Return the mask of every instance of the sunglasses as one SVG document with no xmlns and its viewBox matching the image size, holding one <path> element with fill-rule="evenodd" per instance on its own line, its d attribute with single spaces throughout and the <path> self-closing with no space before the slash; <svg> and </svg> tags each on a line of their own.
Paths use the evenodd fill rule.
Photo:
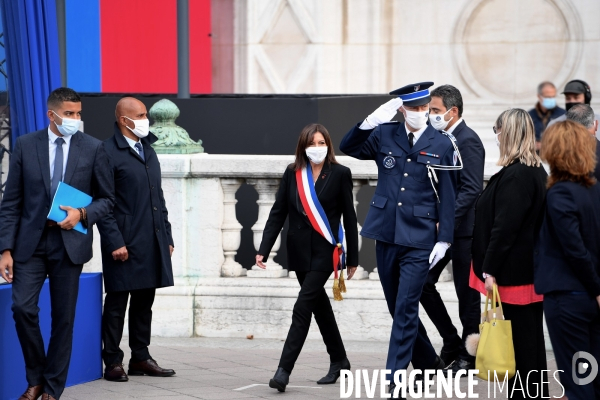
<svg viewBox="0 0 600 400">
<path fill-rule="evenodd" d="M 497 129 L 494 125 L 493 128 L 492 127 L 494 134 L 499 134 L 500 132 L 499 133 Z"/>
</svg>

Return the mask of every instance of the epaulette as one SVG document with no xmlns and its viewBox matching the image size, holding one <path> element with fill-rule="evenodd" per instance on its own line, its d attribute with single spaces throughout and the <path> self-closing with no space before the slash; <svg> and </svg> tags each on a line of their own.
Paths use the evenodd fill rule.
<svg viewBox="0 0 600 400">
<path fill-rule="evenodd" d="M 457 144 L 457 141 L 455 137 L 451 134 L 447 132 L 441 131 L 439 132 L 444 135 L 450 139 L 454 144 Z"/>
</svg>

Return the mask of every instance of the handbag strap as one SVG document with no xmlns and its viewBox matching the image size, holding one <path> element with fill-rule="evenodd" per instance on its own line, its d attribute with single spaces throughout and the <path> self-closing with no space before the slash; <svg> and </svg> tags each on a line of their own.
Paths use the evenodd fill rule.
<svg viewBox="0 0 600 400">
<path fill-rule="evenodd" d="M 505 319 L 504 316 L 502 305 L 497 285 L 495 283 L 493 286 L 494 307 L 493 316 L 495 320 L 496 318 L 496 298 L 499 306 L 501 316 L 502 314 L 502 319 Z"/>
</svg>

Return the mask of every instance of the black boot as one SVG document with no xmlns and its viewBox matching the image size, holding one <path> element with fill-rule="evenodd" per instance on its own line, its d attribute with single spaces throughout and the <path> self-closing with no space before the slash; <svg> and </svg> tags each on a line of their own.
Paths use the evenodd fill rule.
<svg viewBox="0 0 600 400">
<path fill-rule="evenodd" d="M 324 377 L 317 381 L 317 384 L 335 384 L 340 375 L 341 370 L 350 370 L 351 368 L 349 361 L 346 357 L 343 361 L 332 363 L 330 364 L 330 368 L 328 374 Z"/>
<path fill-rule="evenodd" d="M 285 392 L 286 387 L 289 382 L 290 373 L 283 369 L 284 368 L 279 367 L 276 372 L 274 376 L 269 383 L 269 387 L 277 389 L 280 392 Z"/>
</svg>

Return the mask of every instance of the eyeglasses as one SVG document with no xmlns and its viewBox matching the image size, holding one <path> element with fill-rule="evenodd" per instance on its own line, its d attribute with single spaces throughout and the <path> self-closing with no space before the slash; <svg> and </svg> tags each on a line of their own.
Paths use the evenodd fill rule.
<svg viewBox="0 0 600 400">
<path fill-rule="evenodd" d="M 497 135 L 501 133 L 494 125 L 493 128 L 492 127 L 494 134 L 495 134 Z"/>
</svg>

